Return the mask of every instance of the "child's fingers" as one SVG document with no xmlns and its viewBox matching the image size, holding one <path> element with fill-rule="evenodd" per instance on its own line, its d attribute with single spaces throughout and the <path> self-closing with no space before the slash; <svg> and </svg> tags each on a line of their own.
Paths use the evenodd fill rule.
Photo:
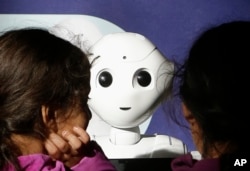
<svg viewBox="0 0 250 171">
<path fill-rule="evenodd" d="M 70 146 L 69 145 L 62 137 L 55 133 L 50 133 L 49 136 L 49 138 L 48 138 L 52 144 L 49 145 L 54 146 L 55 146 L 56 149 L 60 151 L 59 152 L 65 153 L 69 151 L 70 150 Z"/>
<path fill-rule="evenodd" d="M 68 144 L 71 146 L 71 150 L 75 151 L 76 150 L 80 149 L 81 148 L 83 143 L 82 142 L 78 137 L 79 136 L 77 136 L 72 133 L 68 131 L 64 131 L 63 130 L 62 135 L 65 140 L 67 140 Z"/>
<path fill-rule="evenodd" d="M 61 153 L 60 150 L 58 150 L 56 146 L 49 140 L 46 140 L 45 143 L 45 148 L 48 154 L 49 155 L 54 159 L 59 159 L 61 157 Z"/>
<path fill-rule="evenodd" d="M 88 135 L 84 132 L 86 131 L 79 130 L 81 131 L 72 132 L 69 130 L 62 132 L 62 136 L 56 133 L 50 133 L 48 137 L 45 141 L 45 148 L 47 151 L 48 155 L 49 155 L 55 160 L 59 160 L 69 165 L 66 166 L 71 166 L 77 163 L 81 158 L 84 154 L 85 150 L 84 151 L 85 146 L 84 142 L 88 142 Z M 84 135 L 79 135 L 79 134 L 83 134 Z M 84 141 L 81 140 L 83 139 Z"/>
<path fill-rule="evenodd" d="M 82 128 L 78 127 L 73 127 L 73 131 L 77 134 L 79 139 L 85 144 L 86 144 L 90 141 L 90 137 L 88 133 Z"/>
<path fill-rule="evenodd" d="M 64 155 L 62 154 L 66 153 L 70 151 L 70 146 L 67 141 L 66 141 L 61 137 L 55 133 L 50 133 L 48 139 L 46 139 L 45 144 L 45 148 L 50 156 L 55 159 L 59 159 Z"/>
</svg>

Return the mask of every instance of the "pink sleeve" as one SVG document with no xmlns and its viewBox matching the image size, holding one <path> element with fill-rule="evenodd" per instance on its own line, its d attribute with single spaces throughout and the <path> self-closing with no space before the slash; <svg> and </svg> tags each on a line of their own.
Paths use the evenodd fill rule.
<svg viewBox="0 0 250 171">
<path fill-rule="evenodd" d="M 92 150 L 91 151 L 88 156 L 84 157 L 79 163 L 71 168 L 72 170 L 73 171 L 110 171 L 116 171 L 115 167 L 112 164 L 108 159 L 103 152 L 103 151 L 99 145 L 94 141 L 91 141 L 91 142 L 90 146 Z"/>
<path fill-rule="evenodd" d="M 218 158 L 204 159 L 198 161 L 198 160 L 193 159 L 191 154 L 189 153 L 185 155 L 183 155 L 173 160 L 171 164 L 172 171 L 219 171 L 220 169 L 220 163 Z"/>
<path fill-rule="evenodd" d="M 66 171 L 66 169 L 64 165 L 61 161 L 53 161 L 48 155 L 42 154 L 29 154 L 31 155 L 19 156 L 18 158 L 20 166 L 23 169 L 21 170 L 29 171 L 33 171 L 37 170 L 42 171 Z M 11 165 L 6 165 L 5 169 L 3 170 L 9 171 L 13 171 L 15 170 L 13 166 Z"/>
</svg>

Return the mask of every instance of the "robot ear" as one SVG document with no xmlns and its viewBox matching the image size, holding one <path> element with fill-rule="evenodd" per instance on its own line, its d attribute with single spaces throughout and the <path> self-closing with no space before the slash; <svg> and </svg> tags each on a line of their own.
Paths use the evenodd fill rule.
<svg viewBox="0 0 250 171">
<path fill-rule="evenodd" d="M 91 52 L 88 56 L 89 61 L 91 65 L 94 65 L 95 61 L 102 56 L 98 55 L 96 55 L 92 53 Z"/>
</svg>

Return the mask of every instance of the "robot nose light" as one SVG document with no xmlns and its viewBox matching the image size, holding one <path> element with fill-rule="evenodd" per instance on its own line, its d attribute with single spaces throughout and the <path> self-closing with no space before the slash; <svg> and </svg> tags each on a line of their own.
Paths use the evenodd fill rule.
<svg viewBox="0 0 250 171">
<path fill-rule="evenodd" d="M 132 108 L 130 107 L 120 107 L 121 110 L 130 110 Z"/>
</svg>

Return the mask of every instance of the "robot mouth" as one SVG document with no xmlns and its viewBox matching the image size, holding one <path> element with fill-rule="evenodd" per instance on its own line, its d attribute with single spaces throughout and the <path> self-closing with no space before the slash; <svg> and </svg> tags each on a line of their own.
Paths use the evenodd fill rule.
<svg viewBox="0 0 250 171">
<path fill-rule="evenodd" d="M 132 108 L 130 107 L 120 107 L 121 110 L 130 110 Z"/>
</svg>

